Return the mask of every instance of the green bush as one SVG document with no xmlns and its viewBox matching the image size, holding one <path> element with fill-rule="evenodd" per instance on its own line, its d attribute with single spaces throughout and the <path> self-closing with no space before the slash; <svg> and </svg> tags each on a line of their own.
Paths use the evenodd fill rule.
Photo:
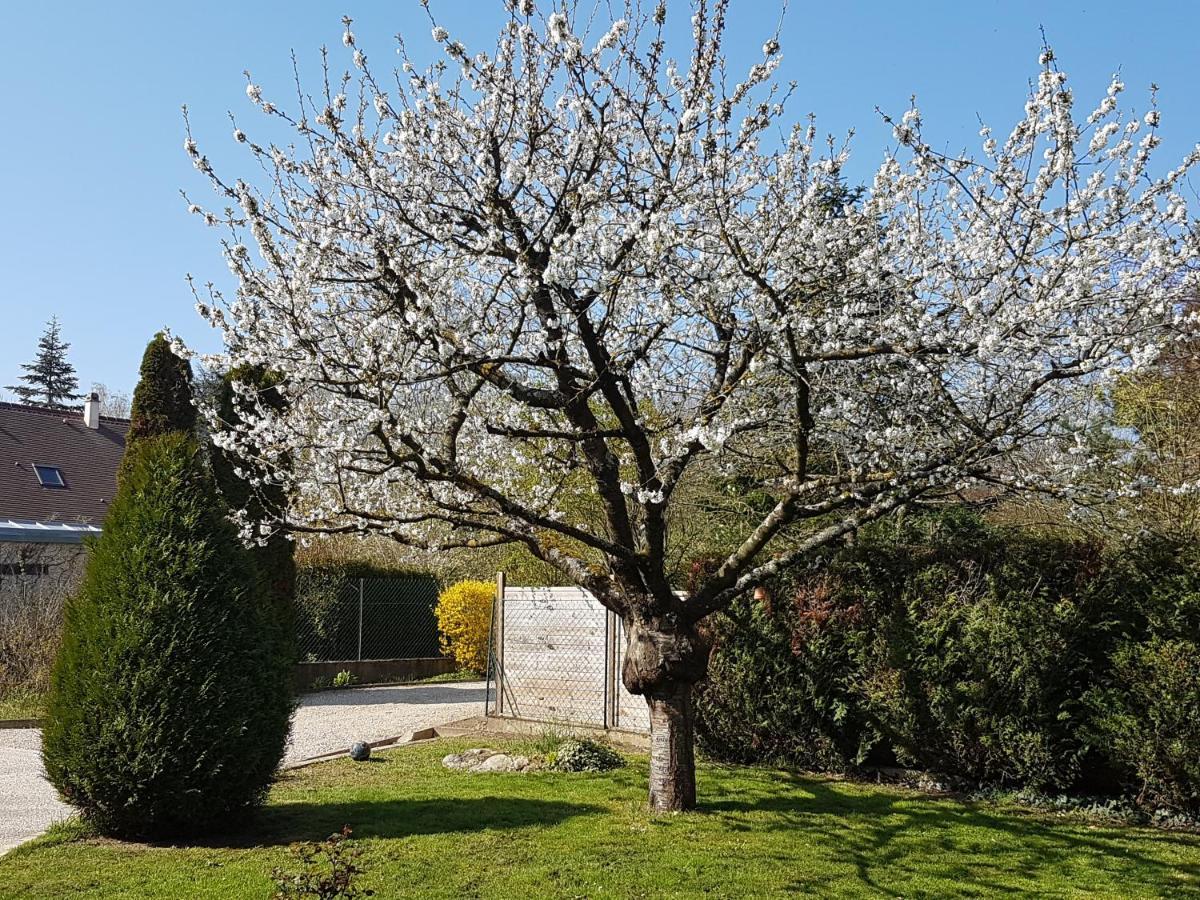
<svg viewBox="0 0 1200 900">
<path fill-rule="evenodd" d="M 254 460 L 243 459 L 210 443 L 208 449 L 212 471 L 222 498 L 231 511 L 243 513 L 251 523 L 266 527 L 268 533 L 250 551 L 259 581 L 259 590 L 270 602 L 272 616 L 271 639 L 283 664 L 290 665 L 297 661 L 295 596 L 296 584 L 296 568 L 293 542 L 286 533 L 272 524 L 288 507 L 288 491 L 276 475 Z M 225 427 L 237 426 L 246 418 L 248 402 L 237 395 L 235 383 L 253 388 L 259 402 L 268 409 L 284 409 L 285 402 L 278 386 L 279 378 L 261 367 L 242 367 L 225 374 L 216 387 L 214 400 L 218 417 Z M 290 457 L 285 455 L 276 460 L 275 468 L 286 472 L 291 468 Z"/>
<path fill-rule="evenodd" d="M 1200 721 L 1200 706 L 1186 674 L 1117 649 L 1124 645 L 1157 637 L 1183 639 L 1200 633 L 1200 565 L 1193 556 L 1156 542 L 1106 551 L 1097 545 L 988 525 L 973 514 L 952 510 L 879 524 L 863 532 L 857 543 L 771 584 L 769 604 L 744 599 L 715 625 L 716 646 L 708 681 L 697 691 L 698 737 L 706 752 L 724 760 L 781 762 L 813 769 L 842 771 L 865 763 L 909 765 L 989 785 L 1045 791 L 1079 788 L 1113 792 L 1136 777 L 1150 787 L 1145 793 L 1180 805 L 1193 776 L 1177 760 L 1200 758 L 1200 735 L 1179 725 L 1179 740 L 1154 754 L 1132 748 L 1188 715 Z M 1131 686 L 1142 682 L 1161 695 L 1157 708 Z M 1105 705 L 1130 714 L 1105 717 Z"/>
<path fill-rule="evenodd" d="M 181 432 L 190 435 L 195 431 L 196 415 L 191 392 L 192 373 L 189 363 L 175 354 L 165 336 L 160 332 L 148 344 L 141 363 L 139 381 L 132 400 L 130 425 L 127 437 L 131 444 L 142 439 L 173 432 Z"/>
<path fill-rule="evenodd" d="M 203 832 L 213 826 L 228 827 L 232 818 L 261 801 L 283 755 L 292 707 L 288 677 L 263 640 L 267 622 L 249 558 L 225 516 L 195 441 L 180 432 L 139 440 L 126 454 L 121 482 L 101 535 L 92 547 L 82 587 L 66 606 L 63 644 L 53 672 L 42 745 L 48 776 L 63 797 L 103 831 L 120 835 L 156 837 Z"/>
<path fill-rule="evenodd" d="M 555 771 L 570 772 L 600 772 L 607 771 L 624 766 L 624 759 L 614 750 L 608 746 L 586 738 L 571 738 L 560 743 L 554 753 L 550 765 Z"/>
<path fill-rule="evenodd" d="M 1146 642 L 1124 645 L 1115 655 L 1114 677 L 1110 687 L 1096 690 L 1089 699 L 1094 711 L 1093 726 L 1098 743 L 1107 748 L 1108 756 L 1122 771 L 1136 775 L 1134 787 L 1142 800 L 1184 811 L 1200 810 L 1200 642 L 1154 638 Z"/>
<path fill-rule="evenodd" d="M 901 762 L 959 775 L 981 783 L 1042 789 L 1072 785 L 1080 776 L 1084 753 L 1082 696 L 1108 648 L 1115 603 L 1104 591 L 1097 547 L 1052 539 L 1039 539 L 943 517 L 915 522 L 919 542 L 867 540 L 849 570 L 876 569 L 863 574 L 879 624 L 858 687 L 865 701 L 865 713 Z M 904 573 L 899 589 L 888 589 L 891 576 Z M 878 577 L 881 567 L 891 573 L 887 582 Z"/>
<path fill-rule="evenodd" d="M 713 624 L 718 650 L 711 659 L 709 677 L 696 693 L 699 743 L 709 754 L 726 761 L 783 763 L 813 770 L 842 772 L 856 765 L 870 748 L 872 732 L 864 718 L 849 675 L 854 671 L 865 634 L 860 622 L 861 607 L 832 608 L 827 581 L 817 580 L 808 588 L 793 585 L 780 612 L 749 597 L 743 598 Z"/>
</svg>

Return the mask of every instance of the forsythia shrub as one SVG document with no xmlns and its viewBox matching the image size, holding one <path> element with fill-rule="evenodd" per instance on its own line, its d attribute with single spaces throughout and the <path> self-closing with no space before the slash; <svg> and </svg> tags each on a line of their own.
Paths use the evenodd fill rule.
<svg viewBox="0 0 1200 900">
<path fill-rule="evenodd" d="M 487 665 L 487 643 L 496 586 L 490 582 L 465 580 L 452 585 L 440 595 L 435 609 L 443 652 L 453 657 L 461 669 L 483 674 Z"/>
</svg>

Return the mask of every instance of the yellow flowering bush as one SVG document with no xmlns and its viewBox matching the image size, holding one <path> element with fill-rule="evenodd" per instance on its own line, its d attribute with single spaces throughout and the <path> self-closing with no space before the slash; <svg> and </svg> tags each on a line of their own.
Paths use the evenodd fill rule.
<svg viewBox="0 0 1200 900">
<path fill-rule="evenodd" d="M 454 658 L 459 668 L 483 674 L 487 664 L 487 645 L 492 608 L 496 588 L 492 582 L 465 580 L 453 585 L 441 593 L 435 608 L 443 653 Z"/>
</svg>

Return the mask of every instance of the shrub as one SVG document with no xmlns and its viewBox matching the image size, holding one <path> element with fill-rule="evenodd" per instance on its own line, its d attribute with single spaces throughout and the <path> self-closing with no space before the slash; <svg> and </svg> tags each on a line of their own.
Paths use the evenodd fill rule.
<svg viewBox="0 0 1200 900">
<path fill-rule="evenodd" d="M 80 591 L 66 603 L 63 642 L 52 676 L 42 746 L 48 777 L 65 799 L 102 830 L 120 835 L 157 837 L 201 832 L 213 826 L 227 827 L 233 817 L 262 800 L 283 754 L 292 708 L 288 675 L 265 645 L 266 618 L 249 558 L 224 513 L 195 441 L 179 432 L 140 440 L 127 451 L 121 482 L 100 537 L 93 545 Z"/>
<path fill-rule="evenodd" d="M 173 432 L 180 432 L 191 435 L 195 429 L 196 414 L 191 391 L 192 373 L 189 363 L 175 354 L 165 336 L 160 332 L 148 344 L 141 363 L 139 382 L 135 390 L 130 413 L 131 419 L 127 437 L 130 444 L 142 439 Z"/>
<path fill-rule="evenodd" d="M 708 680 L 699 687 L 695 699 L 699 726 L 697 734 L 700 745 L 709 754 L 726 761 L 783 763 L 813 770 L 843 771 L 859 762 L 872 741 L 851 682 L 863 633 L 857 608 L 834 609 L 827 582 L 815 582 L 810 589 L 794 588 L 769 605 L 745 596 L 713 624 L 717 650 L 711 660 Z"/>
<path fill-rule="evenodd" d="M 864 763 L 911 765 L 984 784 L 1042 791 L 1072 789 L 1109 792 L 1137 779 L 1157 801 L 1180 805 L 1192 796 L 1194 771 L 1180 761 L 1200 759 L 1200 734 L 1182 724 L 1195 702 L 1192 674 L 1179 668 L 1180 653 L 1117 651 L 1121 645 L 1193 640 L 1200 631 L 1200 562 L 1195 554 L 1154 541 L 1107 551 L 1095 544 L 997 527 L 959 509 L 909 516 L 866 529 L 855 543 L 776 581 L 767 604 L 744 598 L 717 622 L 709 679 L 696 693 L 698 739 L 710 754 L 728 760 L 779 762 L 815 769 L 842 770 Z M 1174 744 L 1160 739 L 1169 730 L 1179 737 Z"/>
<path fill-rule="evenodd" d="M 343 688 L 351 686 L 356 682 L 356 677 L 349 670 L 341 670 L 332 678 L 332 686 L 335 688 Z"/>
<path fill-rule="evenodd" d="M 270 637 L 283 665 L 291 665 L 297 661 L 295 594 L 296 570 L 293 542 L 285 532 L 272 524 L 288 507 L 288 492 L 276 474 L 291 469 L 290 456 L 282 455 L 275 460 L 272 472 L 256 461 L 242 458 L 211 443 L 208 448 L 211 467 L 221 496 L 231 512 L 242 514 L 248 522 L 266 529 L 266 535 L 251 549 L 262 595 L 269 600 L 273 620 Z M 256 402 L 275 410 L 284 408 L 285 402 L 278 386 L 279 378 L 262 367 L 240 367 L 225 374 L 216 387 L 214 400 L 217 414 L 224 427 L 233 429 L 243 422 L 246 411 Z M 253 396 L 253 401 L 243 398 L 235 384 Z"/>
<path fill-rule="evenodd" d="M 556 771 L 569 772 L 603 772 L 624 766 L 624 759 L 614 750 L 608 746 L 589 739 L 581 738 L 566 740 L 559 744 L 549 765 Z"/>
<path fill-rule="evenodd" d="M 867 717 L 903 763 L 963 776 L 980 783 L 1027 786 L 1037 790 L 1071 785 L 1079 777 L 1084 753 L 1082 695 L 1104 658 L 1115 604 L 1104 592 L 1097 547 L 1052 539 L 1038 539 L 990 528 L 968 519 L 944 517 L 913 523 L 924 545 L 869 538 L 849 562 L 849 574 L 856 572 L 878 626 L 864 656 L 859 686 Z"/>
<path fill-rule="evenodd" d="M 1123 645 L 1116 654 L 1111 687 L 1096 690 L 1089 698 L 1094 713 L 1093 728 L 1100 744 L 1105 747 L 1109 759 L 1124 772 L 1136 775 L 1140 799 L 1186 812 L 1200 811 L 1200 642 L 1155 638 L 1145 642 Z"/>
<path fill-rule="evenodd" d="M 5 547 L 12 552 L 3 558 L 16 572 L 0 572 L 0 705 L 39 708 L 48 687 L 50 674 L 61 637 L 62 608 L 82 572 L 85 556 L 69 545 L 15 545 Z"/>
<path fill-rule="evenodd" d="M 487 648 L 492 612 L 492 606 L 496 588 L 493 583 L 481 581 L 461 581 L 442 592 L 435 608 L 443 653 L 452 656 L 461 669 L 483 674 L 487 666 Z"/>
</svg>

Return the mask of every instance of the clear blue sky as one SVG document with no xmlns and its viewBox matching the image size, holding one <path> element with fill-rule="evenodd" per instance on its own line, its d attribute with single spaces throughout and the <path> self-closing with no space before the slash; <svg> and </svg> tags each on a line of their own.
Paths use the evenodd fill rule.
<svg viewBox="0 0 1200 900">
<path fill-rule="evenodd" d="M 394 34 L 403 32 L 415 57 L 433 57 L 428 23 L 416 0 L 255 0 L 194 2 L 6 2 L 0 15 L 0 89 L 4 97 L 0 152 L 3 210 L 0 225 L 0 387 L 14 382 L 50 315 L 58 314 L 83 386 L 99 380 L 118 390 L 131 390 L 144 343 L 165 325 L 202 350 L 217 349 L 216 337 L 195 315 L 184 275 L 227 281 L 215 233 L 187 214 L 177 191 L 184 187 L 207 203 L 211 195 L 182 150 L 181 104 L 188 103 L 200 145 L 225 175 L 252 177 L 256 171 L 230 139 L 229 109 L 249 132 L 259 121 L 244 94 L 246 67 L 268 94 L 285 101 L 291 92 L 290 50 L 297 50 L 303 71 L 314 75 L 322 42 L 342 60 L 340 16 L 352 15 L 358 40 L 376 67 L 391 66 Z M 1004 130 L 1019 116 L 1040 47 L 1039 26 L 1044 26 L 1082 106 L 1099 98 L 1117 68 L 1127 85 L 1126 101 L 1144 111 L 1149 82 L 1158 82 L 1165 140 L 1161 161 L 1173 163 L 1200 138 L 1200 4 L 1175 0 L 1041 0 L 917 0 L 907 3 L 791 0 L 783 37 L 783 77 L 800 82 L 793 113 L 816 112 L 821 129 L 837 133 L 856 127 L 857 174 L 869 172 L 890 139 L 873 109 L 903 110 L 911 93 L 917 93 L 929 132 L 953 149 L 977 145 L 977 116 Z M 777 0 L 733 0 L 727 51 L 733 63 L 755 61 L 778 16 Z M 501 0 L 431 0 L 439 19 L 468 46 L 487 47 L 500 17 Z M 687 26 L 687 3 L 670 0 L 674 24 Z"/>
</svg>

